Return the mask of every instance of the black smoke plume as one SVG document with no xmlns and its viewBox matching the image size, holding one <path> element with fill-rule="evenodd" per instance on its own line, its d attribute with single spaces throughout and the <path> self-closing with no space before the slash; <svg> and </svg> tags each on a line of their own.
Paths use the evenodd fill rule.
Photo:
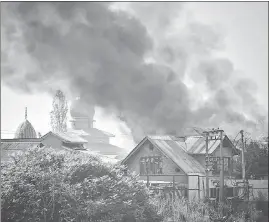
<svg viewBox="0 0 269 222">
<path fill-rule="evenodd" d="M 39 90 L 48 92 L 60 88 L 74 95 L 79 95 L 85 104 L 94 104 L 114 111 L 123 115 L 126 122 L 132 130 L 134 138 L 138 141 L 146 134 L 159 132 L 164 133 L 181 133 L 184 128 L 195 125 L 203 127 L 212 126 L 218 127 L 222 123 L 237 124 L 245 124 L 248 120 L 237 108 L 240 101 L 244 107 L 250 102 L 256 106 L 256 100 L 246 88 L 240 88 L 241 82 L 234 81 L 231 91 L 227 89 L 228 80 L 233 79 L 234 67 L 228 59 L 212 58 L 210 53 L 218 48 L 220 37 L 209 27 L 196 23 L 187 24 L 182 33 L 177 37 L 158 36 L 153 33 L 160 33 L 160 27 L 169 27 L 173 20 L 155 3 L 156 16 L 160 15 L 152 31 L 135 16 L 127 12 L 111 10 L 111 3 L 79 2 L 13 2 L 11 3 L 1 3 L 1 67 L 2 81 L 11 87 L 31 93 Z M 198 86 L 204 85 L 210 96 L 208 100 L 201 103 L 202 90 L 196 98 L 193 89 L 188 89 L 183 80 L 187 74 Z M 191 58 L 198 58 L 190 75 L 187 72 Z M 148 14 L 148 21 L 154 22 L 154 13 L 144 9 L 141 13 Z M 178 6 L 178 13 L 175 9 L 170 16 L 177 16 L 182 9 L 182 5 Z M 155 59 L 154 63 L 144 62 L 151 54 Z M 247 109 L 255 119 L 258 114 L 254 109 Z M 198 102 L 199 106 L 194 109 L 193 105 Z"/>
</svg>

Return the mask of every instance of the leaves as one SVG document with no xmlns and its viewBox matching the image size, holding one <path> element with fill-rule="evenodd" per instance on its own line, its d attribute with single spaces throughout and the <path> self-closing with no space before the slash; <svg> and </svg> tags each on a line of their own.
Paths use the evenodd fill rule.
<svg viewBox="0 0 269 222">
<path fill-rule="evenodd" d="M 147 218 L 155 217 L 154 221 L 161 221 L 161 218 L 149 203 L 149 194 L 144 184 L 140 183 L 134 175 L 123 176 L 123 166 L 114 166 L 106 165 L 97 158 L 93 156 L 86 156 L 76 151 L 65 152 L 65 153 L 56 152 L 52 149 L 40 149 L 37 148 L 29 150 L 14 162 L 9 164 L 2 165 L 1 185 L 2 191 L 1 195 L 2 199 L 2 220 L 7 222 L 12 221 L 74 221 L 78 222 L 83 221 L 119 221 L 126 215 L 132 215 L 135 211 L 136 221 L 152 221 Z"/>
<path fill-rule="evenodd" d="M 65 96 L 62 91 L 58 90 L 57 91 L 54 97 L 53 104 L 53 109 L 50 113 L 51 121 L 51 126 L 53 131 L 56 132 L 65 132 L 67 129 L 67 122 L 66 124 L 68 108 L 67 103 Z"/>
<path fill-rule="evenodd" d="M 245 163 L 246 169 L 246 175 L 249 179 L 251 177 L 256 179 L 261 178 L 266 175 L 268 175 L 268 143 L 266 144 L 263 143 L 258 141 L 250 141 L 252 142 L 246 144 L 245 160 L 246 164 Z M 241 157 L 236 163 L 236 168 L 240 173 L 242 172 Z"/>
</svg>

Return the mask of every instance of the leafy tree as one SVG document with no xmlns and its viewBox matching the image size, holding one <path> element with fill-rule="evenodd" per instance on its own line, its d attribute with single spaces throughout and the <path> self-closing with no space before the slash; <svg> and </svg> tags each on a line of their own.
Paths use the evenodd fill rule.
<svg viewBox="0 0 269 222">
<path fill-rule="evenodd" d="M 267 137 L 260 141 L 249 140 L 251 141 L 245 144 L 245 150 L 246 148 L 245 155 L 245 156 L 246 178 L 250 178 L 259 179 L 263 177 L 268 174 L 268 137 Z M 236 163 L 236 168 L 239 173 L 239 177 L 242 177 L 242 162 L 241 155 L 240 157 Z"/>
<path fill-rule="evenodd" d="M 65 96 L 61 90 L 57 90 L 57 91 L 54 97 L 52 107 L 53 105 L 53 109 L 50 113 L 51 121 L 51 126 L 53 131 L 56 132 L 65 132 L 67 128 L 67 124 L 66 124 L 68 108 L 67 103 Z"/>
<path fill-rule="evenodd" d="M 135 175 L 123 175 L 123 167 L 119 166 L 113 166 L 105 164 L 95 156 L 82 154 L 77 151 L 65 151 L 64 153 L 56 152 L 52 149 L 35 148 L 30 150 L 25 153 L 18 156 L 14 162 L 8 164 L 2 165 L 1 184 L 2 192 L 1 217 L 4 222 L 26 221 L 67 222 L 71 221 L 82 222 L 86 221 L 119 222 L 130 221 L 145 222 L 154 222 L 162 221 L 162 217 L 157 214 L 155 207 L 149 199 L 150 194 L 144 184 L 138 181 Z"/>
</svg>

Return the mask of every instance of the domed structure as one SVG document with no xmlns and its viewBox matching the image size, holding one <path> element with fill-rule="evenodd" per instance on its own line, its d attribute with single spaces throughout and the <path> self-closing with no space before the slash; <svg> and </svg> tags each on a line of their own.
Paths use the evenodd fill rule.
<svg viewBox="0 0 269 222">
<path fill-rule="evenodd" d="M 15 136 L 14 138 L 17 139 L 34 138 L 37 138 L 36 132 L 34 128 L 31 123 L 27 120 L 27 109 L 26 107 L 25 114 L 25 121 L 21 123 L 18 127 L 16 131 Z"/>
<path fill-rule="evenodd" d="M 73 118 L 88 118 L 93 120 L 93 119 L 95 112 L 94 106 L 87 105 L 82 103 L 82 102 L 79 97 L 75 99 L 77 100 L 72 101 L 70 109 L 70 113 Z"/>
<path fill-rule="evenodd" d="M 93 127 L 93 124 L 94 120 L 93 120 L 95 112 L 94 106 L 89 105 L 82 102 L 79 97 L 75 99 L 77 100 L 72 101 L 70 108 L 70 114 L 72 119 L 70 120 L 72 129 L 88 129 Z"/>
</svg>

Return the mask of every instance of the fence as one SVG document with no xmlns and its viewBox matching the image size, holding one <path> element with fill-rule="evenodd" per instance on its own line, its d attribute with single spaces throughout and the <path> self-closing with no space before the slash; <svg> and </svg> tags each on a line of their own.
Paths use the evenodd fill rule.
<svg viewBox="0 0 269 222">
<path fill-rule="evenodd" d="M 155 194 L 157 193 L 171 198 L 184 197 L 190 199 L 197 199 L 199 200 L 205 198 L 205 191 L 206 187 L 205 180 L 206 179 L 204 175 L 191 175 L 177 174 L 175 175 L 148 175 L 142 176 L 147 180 L 144 180 L 151 191 L 152 190 Z M 246 188 L 243 183 L 242 179 L 237 179 L 226 177 L 225 178 L 224 194 L 226 198 L 231 199 L 236 196 L 242 199 L 253 200 L 257 198 L 260 192 L 266 196 L 268 201 L 268 180 L 248 180 L 249 186 Z M 209 180 L 210 198 L 217 200 L 219 192 L 219 177 L 213 176 L 209 176 Z"/>
<path fill-rule="evenodd" d="M 149 188 L 151 190 L 155 193 L 160 194 L 168 198 L 173 198 L 173 199 L 181 197 L 189 198 L 191 196 L 191 192 L 199 193 L 198 194 L 199 199 L 201 190 L 198 184 L 198 187 L 194 187 L 190 186 L 194 183 L 190 183 L 190 177 L 195 178 L 199 185 L 200 182 L 199 175 L 193 175 L 189 176 L 182 174 L 177 174 L 175 175 L 146 175 L 144 176 L 146 180 L 144 180 Z"/>
</svg>

